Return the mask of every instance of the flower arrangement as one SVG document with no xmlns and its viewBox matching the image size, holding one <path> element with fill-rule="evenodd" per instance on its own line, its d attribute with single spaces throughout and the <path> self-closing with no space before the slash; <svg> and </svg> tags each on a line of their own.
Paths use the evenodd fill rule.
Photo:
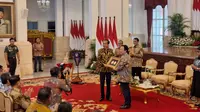
<svg viewBox="0 0 200 112">
<path fill-rule="evenodd" d="M 200 32 L 195 32 L 192 36 L 192 38 L 196 41 L 191 45 L 195 46 L 199 46 L 200 44 Z"/>
<path fill-rule="evenodd" d="M 189 37 L 172 37 L 169 42 L 169 45 L 172 46 L 192 46 L 195 41 L 193 38 Z"/>
</svg>

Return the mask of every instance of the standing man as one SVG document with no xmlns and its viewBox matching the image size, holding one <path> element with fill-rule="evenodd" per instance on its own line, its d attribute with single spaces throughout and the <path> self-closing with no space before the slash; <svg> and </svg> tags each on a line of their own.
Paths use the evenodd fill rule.
<svg viewBox="0 0 200 112">
<path fill-rule="evenodd" d="M 120 52 L 121 56 L 120 61 L 118 65 L 116 70 L 118 75 L 119 75 L 118 82 L 119 84 L 120 82 L 120 87 L 124 97 L 125 101 L 123 105 L 122 104 L 120 108 L 123 109 L 127 109 L 131 107 L 131 98 L 129 84 L 131 80 L 131 76 L 130 76 L 128 71 L 129 67 L 130 56 L 129 55 L 128 46 L 126 45 L 122 45 L 120 48 Z"/>
<path fill-rule="evenodd" d="M 119 40 L 118 44 L 118 48 L 115 49 L 115 56 L 118 57 L 120 56 L 120 48 L 123 44 L 123 41 L 121 40 Z"/>
<path fill-rule="evenodd" d="M 111 77 L 111 73 L 112 69 L 105 67 L 104 64 L 108 64 L 107 63 L 112 56 L 114 56 L 113 50 L 109 48 L 109 42 L 110 44 L 109 40 L 105 39 L 103 42 L 103 48 L 99 49 L 98 53 L 97 62 L 97 67 L 100 73 L 100 84 L 101 96 L 100 101 L 103 101 L 104 99 L 104 87 L 105 77 L 106 79 L 107 90 L 106 93 L 106 98 L 108 101 L 112 101 L 110 94 L 110 89 Z"/>
<path fill-rule="evenodd" d="M 139 77 L 141 81 L 141 74 L 143 59 L 143 50 L 142 46 L 139 45 L 139 40 L 138 38 L 134 38 L 133 42 L 134 46 L 129 49 L 129 52 L 131 53 L 129 53 L 131 57 L 132 74 L 133 78 L 135 76 L 139 76 Z"/>
<path fill-rule="evenodd" d="M 18 47 L 13 43 L 15 43 L 15 39 L 14 38 L 10 38 L 9 42 L 10 40 L 10 45 L 6 46 L 4 51 L 4 55 L 7 67 L 9 68 L 9 71 L 11 75 L 15 75 L 16 65 L 17 67 L 17 62 L 16 55 L 18 59 L 18 64 L 20 64 L 20 57 Z"/>
<path fill-rule="evenodd" d="M 39 63 L 39 72 L 43 72 L 42 67 L 42 58 L 44 46 L 42 42 L 41 43 L 40 38 L 36 38 L 36 43 L 33 44 L 34 56 L 34 72 L 37 72 L 37 63 Z"/>
</svg>

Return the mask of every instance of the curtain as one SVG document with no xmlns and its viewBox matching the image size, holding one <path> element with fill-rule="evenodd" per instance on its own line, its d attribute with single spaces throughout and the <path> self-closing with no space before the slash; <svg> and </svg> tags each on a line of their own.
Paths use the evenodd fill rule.
<svg viewBox="0 0 200 112">
<path fill-rule="evenodd" d="M 147 43 L 148 47 L 151 47 L 151 31 L 152 25 L 153 13 L 153 9 L 157 7 L 156 6 L 160 5 L 164 8 L 167 4 L 167 0 L 145 0 L 145 10 L 147 10 L 147 24 L 148 28 L 147 26 L 148 30 L 148 39 Z"/>
</svg>

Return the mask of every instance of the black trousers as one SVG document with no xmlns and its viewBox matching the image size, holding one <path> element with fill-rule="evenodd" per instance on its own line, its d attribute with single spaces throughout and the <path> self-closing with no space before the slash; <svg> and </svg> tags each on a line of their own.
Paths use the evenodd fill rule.
<svg viewBox="0 0 200 112">
<path fill-rule="evenodd" d="M 34 70 L 37 71 L 37 63 L 39 63 L 39 70 L 42 70 L 42 56 L 35 56 L 34 59 Z"/>
<path fill-rule="evenodd" d="M 100 72 L 100 86 L 101 94 L 101 98 L 104 98 L 105 94 L 104 93 L 104 87 L 105 77 L 106 79 L 107 90 L 106 93 L 106 99 L 109 99 L 110 97 L 110 91 L 111 77 L 111 72 Z"/>
<path fill-rule="evenodd" d="M 8 57 L 8 59 L 9 65 L 7 65 L 9 69 L 9 71 L 11 75 L 15 75 L 15 74 L 17 63 L 16 57 Z"/>
<path fill-rule="evenodd" d="M 131 103 L 131 97 L 130 92 L 129 83 L 124 83 L 120 82 L 120 86 L 125 100 L 124 105 L 129 105 L 130 107 Z"/>
<path fill-rule="evenodd" d="M 139 76 L 140 80 L 142 79 L 141 75 L 142 67 L 132 67 L 132 76 L 134 77 L 135 76 Z"/>
</svg>

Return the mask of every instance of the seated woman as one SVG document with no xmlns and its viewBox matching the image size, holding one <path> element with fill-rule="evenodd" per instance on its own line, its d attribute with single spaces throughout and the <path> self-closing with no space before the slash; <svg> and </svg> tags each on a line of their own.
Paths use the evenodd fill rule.
<svg viewBox="0 0 200 112">
<path fill-rule="evenodd" d="M 25 112 L 28 107 L 31 103 L 30 97 L 31 91 L 29 91 L 30 89 L 25 92 L 27 93 L 22 94 L 21 90 L 20 77 L 17 75 L 13 75 L 15 76 L 11 76 L 9 80 L 11 87 L 12 85 L 12 91 L 11 89 L 10 96 L 12 97 L 14 104 L 14 111 L 12 112 Z"/>
<path fill-rule="evenodd" d="M 53 93 L 52 94 L 52 100 L 50 106 L 50 108 L 54 110 L 55 106 L 61 102 L 62 101 L 62 97 L 61 95 L 63 94 L 61 94 L 63 90 L 66 94 L 67 96 L 68 94 L 68 92 L 72 92 L 71 86 L 69 85 L 67 85 L 66 81 L 62 79 L 61 78 L 61 73 L 59 68 L 57 67 L 53 67 L 53 69 L 52 67 L 50 71 L 51 77 L 51 78 L 44 83 L 45 88 L 46 87 L 50 87 L 51 88 Z"/>
</svg>

